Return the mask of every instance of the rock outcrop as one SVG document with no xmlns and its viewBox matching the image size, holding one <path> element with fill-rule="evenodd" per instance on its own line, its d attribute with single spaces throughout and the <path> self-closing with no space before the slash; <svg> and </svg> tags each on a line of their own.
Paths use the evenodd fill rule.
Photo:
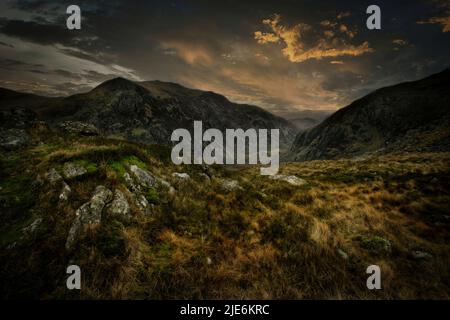
<svg viewBox="0 0 450 320">
<path fill-rule="evenodd" d="M 103 186 L 97 186 L 92 197 L 90 201 L 82 205 L 76 212 L 76 218 L 71 227 L 66 241 L 66 249 L 71 249 L 74 243 L 82 232 L 83 232 L 84 228 L 100 224 L 102 211 L 108 202 L 111 201 L 113 195 L 110 190 Z"/>
<path fill-rule="evenodd" d="M 66 179 L 70 179 L 81 176 L 87 173 L 87 169 L 80 165 L 69 162 L 68 162 L 63 165 L 63 174 Z"/>
<path fill-rule="evenodd" d="M 238 190 L 242 190 L 242 188 L 237 180 L 233 180 L 227 179 L 222 182 L 221 187 L 224 191 L 228 192 Z"/>
<path fill-rule="evenodd" d="M 26 147 L 31 143 L 31 139 L 24 129 L 13 129 L 15 128 L 8 129 L 0 128 L 0 148 L 7 151 L 20 149 Z"/>
<path fill-rule="evenodd" d="M 115 189 L 114 197 L 111 203 L 107 205 L 107 213 L 112 215 L 116 215 L 127 216 L 130 214 L 130 208 L 127 200 L 123 192 L 117 189 L 116 191 Z"/>
<path fill-rule="evenodd" d="M 273 180 L 278 180 L 283 181 L 295 186 L 301 186 L 307 184 L 307 182 L 303 179 L 296 176 L 290 175 L 292 176 L 282 175 L 273 175 L 268 177 Z"/>
<path fill-rule="evenodd" d="M 87 123 L 79 121 L 64 121 L 58 125 L 59 130 L 65 132 L 65 133 L 81 135 L 88 136 L 95 136 L 100 135 L 99 131 L 94 125 Z"/>
</svg>

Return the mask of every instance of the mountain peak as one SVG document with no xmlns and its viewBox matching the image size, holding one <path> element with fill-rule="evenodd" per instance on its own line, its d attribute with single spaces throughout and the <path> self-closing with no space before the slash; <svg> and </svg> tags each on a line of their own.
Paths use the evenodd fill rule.
<svg viewBox="0 0 450 320">
<path fill-rule="evenodd" d="M 93 89 L 93 91 L 98 89 L 119 90 L 123 90 L 136 88 L 139 85 L 134 82 L 128 79 L 121 77 L 118 77 L 111 79 L 104 82 L 99 85 Z"/>
</svg>

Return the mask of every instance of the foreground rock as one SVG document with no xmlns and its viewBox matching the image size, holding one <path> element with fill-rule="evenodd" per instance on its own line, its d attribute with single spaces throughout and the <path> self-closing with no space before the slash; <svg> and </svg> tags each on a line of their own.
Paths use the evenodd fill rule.
<svg viewBox="0 0 450 320">
<path fill-rule="evenodd" d="M 112 196 L 112 192 L 104 186 L 98 186 L 95 191 L 90 201 L 82 205 L 76 212 L 76 218 L 71 227 L 67 238 L 65 247 L 69 250 L 73 245 L 76 240 L 86 227 L 93 226 L 99 224 L 101 220 L 101 214 L 103 209 L 108 202 L 111 201 Z"/>
<path fill-rule="evenodd" d="M 108 214 L 114 215 L 118 215 L 127 216 L 130 214 L 130 208 L 127 200 L 124 194 L 119 190 L 115 190 L 114 197 L 111 203 L 107 205 L 107 210 Z"/>
<path fill-rule="evenodd" d="M 62 184 L 62 188 L 60 193 L 59 198 L 61 201 L 67 201 L 71 192 L 71 188 L 70 187 L 67 183 L 63 181 Z"/>
<path fill-rule="evenodd" d="M 411 254 L 414 259 L 419 260 L 428 260 L 432 258 L 432 255 L 428 253 L 423 251 L 416 250 L 411 253 Z"/>
<path fill-rule="evenodd" d="M 123 177 L 125 181 L 127 187 L 132 193 L 136 206 L 145 214 L 150 214 L 151 210 L 152 204 L 150 204 L 145 195 L 150 188 L 157 189 L 166 188 L 169 193 L 175 193 L 175 189 L 171 185 L 170 183 L 160 178 L 155 176 L 146 170 L 142 169 L 135 165 L 130 165 L 128 168 L 129 172 L 124 173 Z"/>
<path fill-rule="evenodd" d="M 66 133 L 82 135 L 87 136 L 95 136 L 100 135 L 99 131 L 94 125 L 78 121 L 64 121 L 58 125 L 58 128 L 62 131 Z"/>
<path fill-rule="evenodd" d="M 83 166 L 79 165 L 69 162 L 68 162 L 64 164 L 63 169 L 63 174 L 65 178 L 69 179 L 84 175 L 85 174 L 87 173 L 87 168 L 86 170 Z"/>
<path fill-rule="evenodd" d="M 52 184 L 58 183 L 58 182 L 62 181 L 63 178 L 62 177 L 55 168 L 51 168 L 46 174 L 45 176 L 48 181 Z"/>
<path fill-rule="evenodd" d="M 138 167 L 138 166 L 134 165 L 130 165 L 129 168 L 130 172 L 134 178 L 134 179 L 138 185 L 149 188 L 151 187 L 155 187 L 157 184 L 157 180 L 152 174 L 145 170 Z"/>
<path fill-rule="evenodd" d="M 185 173 L 182 173 L 176 172 L 172 174 L 172 176 L 177 178 L 181 180 L 185 180 L 186 181 L 190 179 L 190 178 L 189 174 Z"/>
<path fill-rule="evenodd" d="M 278 180 L 283 181 L 295 186 L 301 186 L 307 184 L 307 183 L 305 180 L 293 175 L 289 176 L 285 175 L 273 175 L 268 177 L 273 180 Z"/>
<path fill-rule="evenodd" d="M 238 181 L 234 180 L 224 180 L 221 185 L 221 187 L 223 190 L 228 192 L 238 190 L 242 190 L 242 187 L 240 186 Z"/>
<path fill-rule="evenodd" d="M 34 233 L 42 222 L 44 220 L 41 218 L 36 218 L 31 224 L 26 227 L 23 228 L 22 231 L 24 234 L 25 235 L 30 235 Z"/>
<path fill-rule="evenodd" d="M 31 139 L 25 131 L 21 129 L 0 129 L 0 148 L 8 151 L 15 150 L 23 148 L 27 146 L 31 143 Z"/>
</svg>

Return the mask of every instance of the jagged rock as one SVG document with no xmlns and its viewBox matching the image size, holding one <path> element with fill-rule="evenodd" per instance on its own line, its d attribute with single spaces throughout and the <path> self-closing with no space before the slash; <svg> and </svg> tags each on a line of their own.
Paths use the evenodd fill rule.
<svg viewBox="0 0 450 320">
<path fill-rule="evenodd" d="M 211 178 L 205 173 L 200 173 L 199 175 L 203 180 L 204 182 L 209 184 L 211 182 Z"/>
<path fill-rule="evenodd" d="M 138 195 L 135 195 L 136 204 L 141 211 L 141 212 L 145 214 L 149 214 L 150 212 L 150 205 L 148 201 L 145 196 L 141 194 L 136 194 Z"/>
<path fill-rule="evenodd" d="M 411 253 L 413 258 L 417 260 L 427 260 L 432 258 L 432 255 L 428 253 L 423 251 L 416 250 Z"/>
<path fill-rule="evenodd" d="M 0 148 L 10 151 L 11 150 L 15 150 L 23 148 L 27 146 L 31 143 L 31 139 L 25 131 L 20 129 L 0 129 Z"/>
<path fill-rule="evenodd" d="M 237 190 L 242 188 L 239 184 L 239 182 L 235 180 L 224 180 L 221 185 L 221 188 L 227 192 Z"/>
<path fill-rule="evenodd" d="M 129 173 L 124 173 L 123 177 L 127 186 L 131 191 L 136 205 L 143 213 L 148 213 L 148 210 L 149 204 L 146 198 L 142 195 L 140 185 L 137 185 L 132 178 Z"/>
<path fill-rule="evenodd" d="M 135 193 L 140 191 L 138 186 L 134 183 L 134 181 L 131 177 L 129 173 L 125 172 L 123 176 L 123 177 L 128 188 L 132 190 L 131 191 Z"/>
<path fill-rule="evenodd" d="M 37 119 L 36 114 L 32 111 L 26 108 L 18 107 L 8 109 L 0 110 L 0 127 L 9 128 L 17 128 L 24 129 L 28 128 L 30 124 Z"/>
<path fill-rule="evenodd" d="M 59 129 L 65 132 L 73 134 L 76 134 L 88 136 L 96 136 L 100 134 L 99 130 L 94 126 L 94 125 L 78 121 L 64 121 L 58 125 Z"/>
<path fill-rule="evenodd" d="M 146 198 L 143 194 L 142 188 L 153 188 L 162 186 L 166 188 L 171 192 L 175 192 L 175 189 L 171 185 L 171 184 L 163 179 L 154 176 L 149 172 L 140 168 L 135 165 L 130 165 L 129 168 L 130 174 L 126 172 L 123 176 L 127 186 L 131 191 L 135 200 L 137 207 L 145 214 L 150 213 L 151 206 Z"/>
<path fill-rule="evenodd" d="M 101 212 L 105 205 L 110 201 L 111 201 L 113 195 L 111 191 L 105 187 L 103 186 L 97 186 L 93 195 L 90 202 L 90 207 L 92 215 L 93 220 L 97 221 L 97 218 L 99 222 L 101 217 Z"/>
<path fill-rule="evenodd" d="M 340 256 L 345 260 L 349 259 L 348 258 L 348 254 L 344 251 L 340 249 L 337 250 L 337 251 Z"/>
<path fill-rule="evenodd" d="M 180 173 L 176 172 L 171 175 L 182 180 L 189 180 L 190 178 L 189 174 L 185 173 Z"/>
<path fill-rule="evenodd" d="M 31 224 L 26 227 L 22 229 L 23 233 L 29 235 L 34 233 L 39 225 L 42 223 L 42 218 L 36 218 Z"/>
<path fill-rule="evenodd" d="M 169 189 L 173 188 L 171 184 L 165 180 L 160 178 L 155 178 L 157 179 L 159 184 L 164 187 L 168 189 Z"/>
<path fill-rule="evenodd" d="M 112 192 L 104 186 L 97 186 L 92 197 L 90 201 L 82 205 L 76 212 L 76 218 L 71 227 L 66 241 L 66 249 L 70 249 L 77 238 L 86 226 L 90 226 L 95 225 L 100 223 L 101 219 L 101 214 L 103 209 L 107 203 L 111 200 L 112 196 Z"/>
<path fill-rule="evenodd" d="M 157 179 L 151 174 L 147 171 L 142 169 L 135 165 L 131 165 L 130 164 L 129 169 L 135 180 L 138 185 L 149 188 L 151 187 L 155 187 L 157 183 Z"/>
<path fill-rule="evenodd" d="M 59 199 L 63 201 L 67 201 L 71 192 L 71 189 L 67 183 L 63 181 L 62 184 L 62 189 L 59 196 Z"/>
<path fill-rule="evenodd" d="M 55 170 L 57 169 L 51 168 L 46 174 L 46 179 L 52 184 L 54 184 L 62 180 L 63 179 L 61 175 Z"/>
<path fill-rule="evenodd" d="M 297 186 L 301 186 L 307 184 L 307 183 L 305 180 L 293 175 L 289 176 L 285 175 L 273 175 L 268 177 L 273 180 L 277 180 L 284 181 L 292 185 Z"/>
<path fill-rule="evenodd" d="M 63 169 L 63 174 L 65 178 L 69 179 L 77 177 L 83 175 L 87 173 L 87 169 L 80 165 L 75 164 L 70 162 L 68 162 L 64 164 Z"/>
<path fill-rule="evenodd" d="M 114 197 L 111 203 L 107 205 L 107 210 L 108 214 L 115 215 L 124 215 L 126 216 L 130 214 L 130 208 L 127 200 L 125 196 L 121 191 L 116 189 L 114 195 Z"/>
</svg>

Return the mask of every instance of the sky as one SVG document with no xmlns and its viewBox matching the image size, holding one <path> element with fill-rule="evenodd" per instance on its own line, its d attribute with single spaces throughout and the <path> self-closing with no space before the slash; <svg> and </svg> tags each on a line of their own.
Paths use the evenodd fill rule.
<svg viewBox="0 0 450 320">
<path fill-rule="evenodd" d="M 419 79 L 450 67 L 450 0 L 370 1 L 321 1 L 317 0 L 239 1 L 169 1 L 106 0 L 96 1 L 0 0 L 0 87 L 52 96 L 68 95 L 87 91 L 104 81 L 119 76 L 135 81 L 156 80 L 175 82 L 188 87 L 216 92 L 224 95 L 232 101 L 257 105 L 285 118 L 293 118 L 300 110 L 336 110 L 376 89 L 401 82 Z M 81 8 L 81 30 L 68 30 L 66 26 L 66 8 L 73 3 Z M 381 30 L 369 30 L 366 26 L 367 6 L 377 4 L 381 10 Z"/>
</svg>

